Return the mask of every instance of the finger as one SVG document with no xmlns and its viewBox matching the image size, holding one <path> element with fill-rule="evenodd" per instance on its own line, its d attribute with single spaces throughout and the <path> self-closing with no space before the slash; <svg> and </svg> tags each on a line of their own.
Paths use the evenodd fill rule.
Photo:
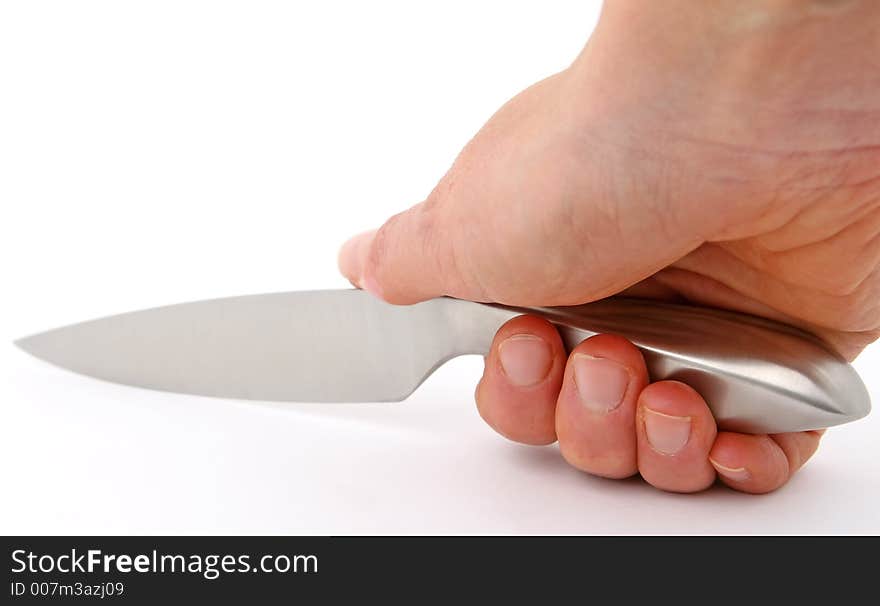
<svg viewBox="0 0 880 606">
<path fill-rule="evenodd" d="M 778 444 L 785 454 L 788 461 L 789 473 L 789 477 L 799 470 L 815 453 L 818 448 L 824 430 L 812 431 L 777 434 L 769 436 Z"/>
<path fill-rule="evenodd" d="M 737 490 L 758 494 L 773 491 L 787 482 L 790 478 L 812 455 L 818 447 L 822 432 L 810 431 L 804 432 L 768 435 L 752 435 L 724 432 L 719 434 L 710 454 L 710 460 L 722 482 Z"/>
<path fill-rule="evenodd" d="M 636 347 L 622 337 L 602 334 L 589 338 L 577 346 L 570 355 L 556 406 L 556 430 L 562 455 L 574 467 L 593 474 L 613 478 L 629 477 L 637 472 L 637 453 L 634 427 L 636 403 L 640 392 L 648 384 L 648 375 L 642 355 Z"/>
<path fill-rule="evenodd" d="M 344 244 L 339 255 L 339 267 L 344 276 L 354 284 L 389 302 L 403 304 L 413 303 L 447 293 L 445 282 L 449 273 L 448 267 L 452 261 L 454 229 L 441 229 L 439 234 L 435 224 L 438 220 L 434 204 L 422 203 L 392 217 L 378 229 L 359 234 Z"/>
<path fill-rule="evenodd" d="M 554 421 L 556 402 L 565 365 L 566 354 L 559 334 L 549 322 L 536 316 L 519 316 L 509 321 L 498 330 L 486 360 L 484 374 L 477 387 L 476 398 L 478 409 L 484 420 L 499 433 L 512 440 L 528 444 L 549 444 L 556 440 Z"/>
<path fill-rule="evenodd" d="M 693 492 L 705 489 L 714 482 L 716 473 L 708 459 L 708 454 L 716 437 L 716 425 L 709 409 L 702 397 L 690 387 L 677 381 L 661 381 L 647 386 L 640 395 L 637 414 L 636 431 L 638 438 L 638 461 L 639 471 L 646 481 L 660 489 L 677 492 Z"/>
<path fill-rule="evenodd" d="M 338 265 L 341 273 L 355 286 L 365 289 L 364 284 L 362 265 L 369 254 L 369 250 L 377 230 L 369 230 L 358 234 L 352 237 L 344 243 L 339 252 L 338 261 Z"/>
</svg>

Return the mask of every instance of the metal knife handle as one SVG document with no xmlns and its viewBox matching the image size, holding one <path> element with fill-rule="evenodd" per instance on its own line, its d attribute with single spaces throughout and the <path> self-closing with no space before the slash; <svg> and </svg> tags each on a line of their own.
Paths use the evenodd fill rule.
<svg viewBox="0 0 880 606">
<path fill-rule="evenodd" d="M 632 341 L 643 352 L 651 380 L 675 379 L 687 383 L 705 398 L 720 428 L 750 433 L 778 433 L 824 428 L 861 418 L 870 412 L 870 399 L 863 383 L 853 368 L 816 337 L 793 327 L 753 316 L 709 308 L 619 297 L 611 298 L 576 307 L 522 308 L 447 299 L 446 316 L 456 335 L 456 354 L 469 353 L 486 354 L 497 329 L 508 320 L 521 314 L 534 314 L 546 318 L 558 328 L 568 352 L 584 339 L 599 333 L 618 334 Z"/>
</svg>

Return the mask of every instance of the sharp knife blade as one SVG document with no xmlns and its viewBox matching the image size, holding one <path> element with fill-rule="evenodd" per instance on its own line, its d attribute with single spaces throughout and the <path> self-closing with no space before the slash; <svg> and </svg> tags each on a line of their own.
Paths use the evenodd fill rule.
<svg viewBox="0 0 880 606">
<path fill-rule="evenodd" d="M 854 370 L 813 336 L 781 324 L 743 314 L 643 300 L 612 298 L 577 307 L 521 308 L 441 298 L 410 306 L 389 305 L 360 290 L 327 290 L 253 295 L 180 304 L 123 314 L 56 329 L 16 341 L 22 349 L 46 361 L 81 374 L 128 385 L 187 394 L 268 401 L 335 402 L 399 401 L 405 398 L 442 363 L 460 354 L 487 354 L 495 332 L 506 321 L 525 312 L 544 316 L 558 327 L 568 350 L 585 338 L 601 332 L 619 333 L 633 341 L 643 351 L 652 379 L 680 379 L 703 394 L 722 428 L 754 433 L 795 431 L 822 428 L 861 418 L 871 409 L 867 391 Z"/>
<path fill-rule="evenodd" d="M 452 352 L 451 336 L 443 330 L 442 302 L 396 309 L 358 290 L 280 293 L 226 298 L 180 304 L 123 314 L 56 329 L 17 341 L 21 348 L 42 359 L 75 372 L 123 384 L 181 393 L 252 400 L 333 402 L 402 400 Z"/>
</svg>

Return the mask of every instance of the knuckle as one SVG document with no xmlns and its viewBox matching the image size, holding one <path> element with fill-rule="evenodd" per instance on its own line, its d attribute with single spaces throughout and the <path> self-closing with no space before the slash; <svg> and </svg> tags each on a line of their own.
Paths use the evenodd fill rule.
<svg viewBox="0 0 880 606">
<path fill-rule="evenodd" d="M 859 286 L 847 294 L 836 298 L 836 313 L 832 320 L 835 329 L 851 332 L 877 330 L 880 326 L 880 271 L 875 271 L 869 278 L 861 282 Z"/>
<path fill-rule="evenodd" d="M 389 252 L 393 238 L 393 234 L 400 219 L 401 214 L 393 216 L 384 223 L 377 231 L 372 241 L 370 249 L 367 256 L 367 272 L 378 279 L 381 279 L 388 265 Z"/>
<path fill-rule="evenodd" d="M 376 232 L 367 256 L 366 272 L 384 286 L 391 281 L 395 273 L 404 267 L 414 267 L 427 273 L 436 268 L 429 266 L 436 257 L 435 250 L 437 245 L 435 213 L 426 211 L 423 203 L 390 217 Z M 408 278 L 411 276 L 398 276 L 398 278 Z"/>
</svg>

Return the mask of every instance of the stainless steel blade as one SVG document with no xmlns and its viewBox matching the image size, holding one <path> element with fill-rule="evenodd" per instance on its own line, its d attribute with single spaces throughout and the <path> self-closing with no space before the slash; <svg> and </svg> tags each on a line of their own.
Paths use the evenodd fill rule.
<svg viewBox="0 0 880 606">
<path fill-rule="evenodd" d="M 871 408 L 867 392 L 854 370 L 815 338 L 793 328 L 749 316 L 702 308 L 617 298 L 569 308 L 519 308 L 442 298 L 410 306 L 392 306 L 356 289 L 268 294 L 195 302 L 129 313 L 69 326 L 23 339 L 17 344 L 31 354 L 70 370 L 117 383 L 190 394 L 255 400 L 329 402 L 392 401 L 404 399 L 439 365 L 458 354 L 486 354 L 497 329 L 510 318 L 525 313 L 541 314 L 557 325 L 569 350 L 585 338 L 601 332 L 620 333 L 642 348 L 652 379 L 679 379 L 696 388 L 707 400 L 720 427 L 751 432 L 780 432 L 827 427 L 863 417 Z"/>
<path fill-rule="evenodd" d="M 350 402 L 403 400 L 438 366 L 455 353 L 456 337 L 448 330 L 444 314 L 449 305 L 442 299 L 411 307 L 392 307 L 358 290 L 279 293 L 237 297 L 187 303 L 128 313 L 64 327 L 18 341 L 18 345 L 33 355 L 75 372 L 119 383 L 167 391 L 219 397 L 276 401 Z"/>
</svg>

